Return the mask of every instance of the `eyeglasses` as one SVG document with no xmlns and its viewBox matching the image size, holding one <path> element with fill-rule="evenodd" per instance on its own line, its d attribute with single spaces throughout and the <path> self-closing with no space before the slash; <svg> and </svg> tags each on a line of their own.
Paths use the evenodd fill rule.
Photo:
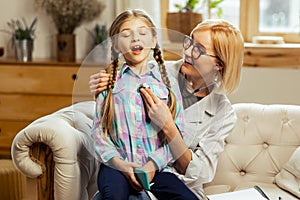
<svg viewBox="0 0 300 200">
<path fill-rule="evenodd" d="M 206 53 L 204 48 L 199 44 L 194 44 L 194 40 L 190 37 L 186 35 L 185 35 L 183 43 L 183 47 L 185 50 L 189 48 L 193 45 L 192 52 L 192 58 L 196 60 L 202 55 L 204 55 L 212 57 L 217 57 L 217 56 L 209 54 Z"/>
</svg>

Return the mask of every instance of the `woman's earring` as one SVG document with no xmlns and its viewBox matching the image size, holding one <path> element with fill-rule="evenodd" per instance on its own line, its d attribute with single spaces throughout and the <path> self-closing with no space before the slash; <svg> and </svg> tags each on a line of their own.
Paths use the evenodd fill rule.
<svg viewBox="0 0 300 200">
<path fill-rule="evenodd" d="M 217 68 L 215 72 L 215 76 L 214 81 L 217 82 L 220 80 L 221 80 L 223 67 L 218 63 L 216 65 Z"/>
<path fill-rule="evenodd" d="M 220 77 L 221 75 L 219 70 L 216 70 L 214 77 L 214 82 L 217 83 L 220 79 Z"/>
<path fill-rule="evenodd" d="M 214 82 L 218 82 L 218 75 L 216 73 L 214 80 Z"/>
</svg>

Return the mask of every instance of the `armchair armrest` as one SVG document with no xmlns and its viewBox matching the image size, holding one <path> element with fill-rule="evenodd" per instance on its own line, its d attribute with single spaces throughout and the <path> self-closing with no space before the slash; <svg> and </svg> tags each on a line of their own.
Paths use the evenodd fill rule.
<svg viewBox="0 0 300 200">
<path fill-rule="evenodd" d="M 33 178 L 37 178 L 38 184 L 38 199 L 88 199 L 92 197 L 97 190 L 97 175 L 99 164 L 94 155 L 93 144 L 89 135 L 92 122 L 91 116 L 93 116 L 94 108 L 94 103 L 90 102 L 84 102 L 77 105 L 67 107 L 51 114 L 38 119 L 19 132 L 13 140 L 12 149 L 12 158 L 17 168 L 27 176 Z"/>
</svg>

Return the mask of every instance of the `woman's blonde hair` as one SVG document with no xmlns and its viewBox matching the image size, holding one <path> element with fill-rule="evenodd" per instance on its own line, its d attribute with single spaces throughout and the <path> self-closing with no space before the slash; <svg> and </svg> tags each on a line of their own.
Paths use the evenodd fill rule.
<svg viewBox="0 0 300 200">
<path fill-rule="evenodd" d="M 201 31 L 210 31 L 212 41 L 213 45 L 213 50 L 218 59 L 221 66 L 220 72 L 222 79 L 221 83 L 221 87 L 225 89 L 225 92 L 229 94 L 234 92 L 237 88 L 239 84 L 240 80 L 241 68 L 243 63 L 244 53 L 244 40 L 240 30 L 235 27 L 230 23 L 225 20 L 221 19 L 209 19 L 200 23 L 195 27 L 191 33 L 191 35 L 196 32 Z"/>
<path fill-rule="evenodd" d="M 120 33 L 120 28 L 122 24 L 128 20 L 136 18 L 142 19 L 148 26 L 148 27 L 152 29 L 152 33 L 155 38 L 157 35 L 154 24 L 151 18 L 142 10 L 138 9 L 128 10 L 121 13 L 117 17 L 113 22 L 111 26 L 109 31 L 109 35 L 112 39 L 112 43 L 111 52 L 112 63 L 106 68 L 107 73 L 109 73 L 110 77 L 108 85 L 108 94 L 106 98 L 102 117 L 101 122 L 103 129 L 105 137 L 109 135 L 114 142 L 113 122 L 114 116 L 113 117 L 114 111 L 114 105 L 113 101 L 112 92 L 114 85 L 116 81 L 117 73 L 119 70 L 119 53 L 115 50 L 114 45 L 117 44 L 117 39 L 116 35 Z M 171 89 L 171 85 L 167 74 L 164 62 L 159 45 L 157 43 L 153 50 L 153 56 L 158 64 L 160 73 L 163 81 L 166 86 L 169 90 L 170 94 L 169 98 L 168 105 L 171 111 L 173 118 L 175 118 L 176 110 L 176 99 Z M 160 138 L 162 144 L 166 142 L 166 138 L 162 135 Z"/>
</svg>

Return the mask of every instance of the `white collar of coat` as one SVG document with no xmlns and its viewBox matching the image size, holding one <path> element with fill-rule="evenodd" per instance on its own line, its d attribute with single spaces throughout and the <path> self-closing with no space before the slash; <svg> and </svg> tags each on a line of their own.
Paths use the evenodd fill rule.
<svg viewBox="0 0 300 200">
<path fill-rule="evenodd" d="M 220 94 L 216 93 L 216 92 L 214 89 L 210 94 L 206 96 L 202 99 L 194 104 L 190 106 L 184 110 L 184 117 L 187 122 L 198 122 L 203 120 L 205 114 L 211 117 L 215 116 L 217 109 L 220 97 Z"/>
</svg>

